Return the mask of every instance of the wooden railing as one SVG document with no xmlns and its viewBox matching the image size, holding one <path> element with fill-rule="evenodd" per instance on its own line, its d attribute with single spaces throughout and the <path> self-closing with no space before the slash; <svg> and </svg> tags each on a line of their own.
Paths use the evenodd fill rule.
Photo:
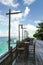
<svg viewBox="0 0 43 65">
<path fill-rule="evenodd" d="M 17 55 L 16 46 L 14 49 L 10 48 L 12 49 L 1 57 L 0 58 L 0 65 L 12 65 L 12 63 L 16 57 Z"/>
<path fill-rule="evenodd" d="M 3 55 L 0 59 L 0 65 L 12 65 L 13 62 L 16 58 L 18 54 L 17 49 L 18 50 L 18 47 L 20 47 L 19 50 L 21 47 L 25 47 L 25 51 L 28 50 L 27 47 L 31 44 L 27 45 L 27 44 L 25 44 L 24 42 L 20 42 L 20 44 L 18 44 L 18 42 L 17 42 L 17 46 L 15 48 L 12 49 L 12 47 L 10 48 L 10 51 Z M 35 57 L 35 51 L 34 51 L 34 57 Z M 26 52 L 27 53 L 28 51 Z M 34 47 L 35 48 L 35 46 Z M 34 50 L 36 50 L 34 49 Z M 29 42 L 30 43 L 30 42 Z"/>
</svg>

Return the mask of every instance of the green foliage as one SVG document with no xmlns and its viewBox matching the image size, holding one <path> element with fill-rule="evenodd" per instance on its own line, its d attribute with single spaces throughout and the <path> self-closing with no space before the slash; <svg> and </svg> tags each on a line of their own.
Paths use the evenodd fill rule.
<svg viewBox="0 0 43 65">
<path fill-rule="evenodd" d="M 35 34 L 33 36 L 38 39 L 40 38 L 40 37 L 39 33 L 43 32 L 43 22 L 40 23 L 39 22 L 37 28 L 38 26 L 38 30 L 36 30 Z"/>
<path fill-rule="evenodd" d="M 39 39 L 39 34 L 37 33 L 36 32 L 33 36 L 38 39 Z"/>
<path fill-rule="evenodd" d="M 40 23 L 39 22 L 37 27 L 39 28 L 43 28 L 43 22 Z"/>
</svg>

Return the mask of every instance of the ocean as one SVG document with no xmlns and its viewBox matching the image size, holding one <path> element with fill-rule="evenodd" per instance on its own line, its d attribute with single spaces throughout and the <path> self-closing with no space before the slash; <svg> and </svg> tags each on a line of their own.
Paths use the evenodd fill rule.
<svg viewBox="0 0 43 65">
<path fill-rule="evenodd" d="M 0 37 L 0 56 L 4 54 L 8 51 L 8 38 L 6 37 Z M 9 45 L 13 47 L 13 48 L 17 46 L 16 45 L 15 43 L 17 42 L 11 42 L 13 43 Z M 12 38 L 12 40 L 15 40 L 17 38 Z"/>
</svg>

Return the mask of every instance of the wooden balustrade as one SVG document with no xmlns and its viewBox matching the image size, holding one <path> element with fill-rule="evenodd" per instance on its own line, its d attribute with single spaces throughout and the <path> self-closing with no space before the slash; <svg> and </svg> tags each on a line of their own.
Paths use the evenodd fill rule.
<svg viewBox="0 0 43 65">
<path fill-rule="evenodd" d="M 5 54 L 0 58 L 0 65 L 12 65 L 12 63 L 16 57 L 17 56 L 16 53 L 16 48 L 12 49 L 11 47 L 11 50 Z"/>
</svg>

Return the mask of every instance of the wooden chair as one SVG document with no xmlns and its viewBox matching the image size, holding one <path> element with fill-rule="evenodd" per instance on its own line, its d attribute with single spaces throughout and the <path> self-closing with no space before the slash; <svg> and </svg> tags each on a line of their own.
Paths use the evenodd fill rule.
<svg viewBox="0 0 43 65">
<path fill-rule="evenodd" d="M 23 59 L 24 59 L 25 54 L 24 56 L 25 52 L 25 47 L 24 43 L 21 43 L 17 45 L 17 50 L 18 58 Z"/>
</svg>

